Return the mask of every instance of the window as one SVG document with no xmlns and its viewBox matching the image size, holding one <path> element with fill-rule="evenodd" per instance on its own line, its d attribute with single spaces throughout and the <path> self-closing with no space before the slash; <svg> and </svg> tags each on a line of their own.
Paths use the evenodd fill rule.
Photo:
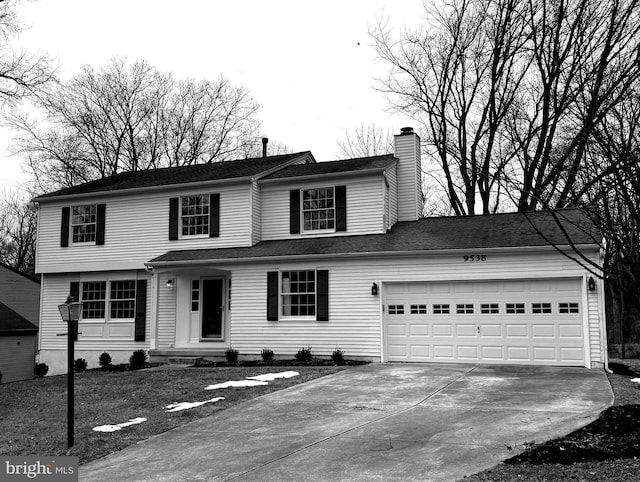
<svg viewBox="0 0 640 482">
<path fill-rule="evenodd" d="M 427 314 L 427 305 L 425 304 L 419 304 L 417 305 L 410 305 L 410 313 L 413 314 Z"/>
<path fill-rule="evenodd" d="M 575 314 L 579 313 L 579 304 L 577 303 L 568 302 L 566 303 L 559 303 L 559 313 L 562 314 Z"/>
<path fill-rule="evenodd" d="M 309 316 L 315 316 L 316 300 L 315 271 L 310 270 L 308 271 L 283 271 L 281 274 L 281 302 L 282 316 L 286 317 Z"/>
<path fill-rule="evenodd" d="M 196 280 L 192 280 L 191 297 L 191 310 L 194 311 L 198 311 L 199 309 L 199 292 L 200 294 L 199 285 L 199 280 L 195 279 Z"/>
<path fill-rule="evenodd" d="M 302 190 L 303 231 L 335 230 L 335 218 L 334 187 Z"/>
<path fill-rule="evenodd" d="M 88 282 L 82 283 L 82 297 L 81 299 L 83 303 L 82 312 L 82 319 L 105 319 L 106 288 L 106 284 L 105 280 L 100 282 Z"/>
<path fill-rule="evenodd" d="M 184 196 L 180 198 L 181 206 L 181 232 L 182 236 L 188 236 L 209 235 L 209 194 L 203 195 Z"/>
<path fill-rule="evenodd" d="M 404 313 L 404 305 L 389 305 L 388 307 L 388 311 L 390 315 L 403 315 Z"/>
<path fill-rule="evenodd" d="M 506 313 L 509 314 L 524 314 L 525 312 L 525 307 L 524 303 L 507 303 L 506 306 Z"/>
<path fill-rule="evenodd" d="M 532 303 L 532 313 L 535 314 L 548 314 L 552 313 L 551 303 Z"/>
<path fill-rule="evenodd" d="M 456 307 L 456 313 L 459 314 L 473 314 L 474 312 L 474 308 L 473 304 L 457 304 Z"/>
<path fill-rule="evenodd" d="M 72 206 L 71 224 L 72 242 L 75 243 L 82 243 L 95 242 L 96 240 L 97 224 L 97 205 L 92 205 Z"/>
<path fill-rule="evenodd" d="M 499 304 L 495 303 L 492 303 L 488 304 L 481 304 L 481 314 L 499 314 Z"/>
<path fill-rule="evenodd" d="M 82 319 L 87 320 L 103 320 L 107 318 L 113 320 L 128 319 L 126 320 L 134 319 L 136 315 L 136 280 L 115 280 L 110 282 L 104 281 L 82 282 L 81 302 L 83 302 Z M 107 312 L 106 306 L 110 307 Z"/>
<path fill-rule="evenodd" d="M 433 313 L 436 314 L 449 314 L 450 312 L 450 305 L 448 304 L 434 304 L 433 307 Z"/>
</svg>

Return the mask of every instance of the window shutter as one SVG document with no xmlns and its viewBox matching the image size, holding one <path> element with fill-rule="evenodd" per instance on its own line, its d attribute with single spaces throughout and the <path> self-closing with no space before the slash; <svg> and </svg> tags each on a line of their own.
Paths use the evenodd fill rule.
<svg viewBox="0 0 640 482">
<path fill-rule="evenodd" d="M 317 321 L 329 321 L 328 304 L 328 270 L 316 270 L 316 284 L 317 288 L 316 301 L 316 305 Z"/>
<path fill-rule="evenodd" d="M 278 321 L 278 281 L 279 277 L 277 271 L 267 272 L 267 321 Z"/>
<path fill-rule="evenodd" d="M 169 240 L 178 240 L 178 220 L 179 198 L 170 198 L 169 215 Z"/>
<path fill-rule="evenodd" d="M 210 206 L 209 233 L 209 237 L 219 237 L 220 219 L 220 193 L 211 193 L 210 196 Z"/>
<path fill-rule="evenodd" d="M 60 247 L 68 247 L 69 245 L 70 216 L 70 207 L 63 207 L 62 210 L 61 228 L 60 239 Z"/>
<path fill-rule="evenodd" d="M 346 186 L 335 186 L 335 197 L 336 219 L 336 231 L 347 231 L 347 223 L 346 200 Z"/>
<path fill-rule="evenodd" d="M 71 282 L 70 285 L 70 290 L 69 294 L 72 298 L 73 296 L 73 301 L 76 302 L 80 301 L 80 283 L 78 282 Z"/>
<path fill-rule="evenodd" d="M 105 239 L 105 233 L 106 211 L 106 204 L 97 204 L 97 215 L 96 219 L 97 223 L 96 230 L 96 245 L 104 245 Z"/>
<path fill-rule="evenodd" d="M 300 190 L 290 190 L 290 234 L 300 234 Z"/>
<path fill-rule="evenodd" d="M 137 280 L 136 287 L 136 306 L 134 327 L 135 337 L 135 341 L 145 341 L 146 310 L 147 292 L 147 280 Z"/>
</svg>

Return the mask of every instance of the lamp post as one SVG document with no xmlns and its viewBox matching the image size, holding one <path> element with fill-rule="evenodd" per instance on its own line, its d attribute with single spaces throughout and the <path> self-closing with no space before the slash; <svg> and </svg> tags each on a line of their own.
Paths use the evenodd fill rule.
<svg viewBox="0 0 640 482">
<path fill-rule="evenodd" d="M 64 304 L 57 305 L 62 318 L 68 325 L 68 402 L 67 400 L 68 408 L 68 422 L 67 445 L 70 450 L 74 443 L 74 378 L 74 343 L 77 339 L 78 327 L 78 322 L 80 315 L 82 306 L 82 302 L 74 302 L 73 296 L 69 296 Z"/>
</svg>

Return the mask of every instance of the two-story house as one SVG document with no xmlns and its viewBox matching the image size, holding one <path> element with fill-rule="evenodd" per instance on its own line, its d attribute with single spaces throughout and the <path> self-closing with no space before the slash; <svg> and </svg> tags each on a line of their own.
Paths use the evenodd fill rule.
<svg viewBox="0 0 640 482">
<path fill-rule="evenodd" d="M 42 294 L 40 359 L 50 365 L 53 373 L 64 371 L 66 356 L 64 326 L 56 307 L 70 293 L 83 304 L 76 352 L 95 367 L 99 353 L 107 350 L 116 361 L 125 361 L 134 349 L 146 349 L 153 358 L 215 356 L 232 346 L 243 355 L 258 357 L 264 347 L 289 358 L 302 347 L 311 346 L 314 354 L 329 356 L 337 346 L 348 356 L 377 361 L 450 362 L 600 366 L 606 362 L 603 286 L 584 266 L 563 255 L 578 247 L 582 256 L 598 265 L 601 256 L 582 211 L 454 217 L 422 218 L 420 138 L 408 127 L 395 137 L 395 154 L 317 163 L 310 152 L 210 164 L 124 173 L 39 197 L 37 271 L 42 274 Z"/>
</svg>

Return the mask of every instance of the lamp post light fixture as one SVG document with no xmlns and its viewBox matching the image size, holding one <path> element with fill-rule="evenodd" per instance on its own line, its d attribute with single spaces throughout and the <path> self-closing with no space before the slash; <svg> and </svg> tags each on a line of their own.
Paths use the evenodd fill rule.
<svg viewBox="0 0 640 482">
<path fill-rule="evenodd" d="M 68 411 L 67 415 L 68 421 L 67 446 L 70 449 L 74 444 L 74 351 L 74 343 L 77 339 L 78 331 L 78 321 L 80 317 L 82 306 L 82 302 L 74 302 L 72 296 L 69 296 L 64 304 L 57 305 L 63 320 L 68 326 L 68 396 L 67 404 Z"/>
</svg>

